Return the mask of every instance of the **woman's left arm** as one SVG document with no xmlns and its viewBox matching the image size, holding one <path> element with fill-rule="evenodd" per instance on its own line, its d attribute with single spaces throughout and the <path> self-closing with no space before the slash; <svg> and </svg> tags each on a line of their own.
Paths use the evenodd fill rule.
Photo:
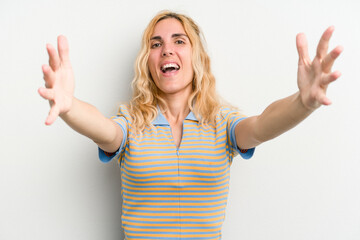
<svg viewBox="0 0 360 240">
<path fill-rule="evenodd" d="M 297 81 L 299 90 L 298 92 L 286 98 L 277 101 L 268 106 L 261 115 L 251 117 L 239 122 L 235 130 L 237 145 L 243 149 L 249 149 L 278 136 L 297 125 L 314 111 L 322 105 L 330 105 L 331 101 L 326 97 L 326 91 L 329 84 L 339 78 L 341 74 L 337 71 L 331 72 L 331 69 L 335 60 L 341 53 L 343 49 L 341 46 L 338 46 L 328 53 L 328 49 L 329 41 L 334 30 L 334 26 L 330 26 L 323 34 L 318 45 L 316 56 L 312 62 L 309 56 L 306 36 L 302 33 L 298 34 L 296 38 L 296 44 L 299 56 Z"/>
</svg>

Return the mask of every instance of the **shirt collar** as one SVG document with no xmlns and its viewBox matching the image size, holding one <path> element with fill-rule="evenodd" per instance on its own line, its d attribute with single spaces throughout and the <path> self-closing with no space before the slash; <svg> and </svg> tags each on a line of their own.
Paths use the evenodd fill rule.
<svg viewBox="0 0 360 240">
<path fill-rule="evenodd" d="M 154 126 L 159 125 L 165 125 L 169 126 L 170 125 L 165 117 L 162 113 L 158 107 L 158 114 L 156 118 L 152 121 L 152 123 Z M 195 116 L 191 110 L 190 112 L 185 119 L 186 120 L 190 120 L 199 122 L 199 121 Z"/>
</svg>

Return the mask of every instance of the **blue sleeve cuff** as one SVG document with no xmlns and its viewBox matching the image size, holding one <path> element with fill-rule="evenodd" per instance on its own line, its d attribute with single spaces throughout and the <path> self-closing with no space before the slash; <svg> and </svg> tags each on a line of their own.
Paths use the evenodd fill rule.
<svg viewBox="0 0 360 240">
<path fill-rule="evenodd" d="M 106 153 L 100 148 L 98 148 L 99 158 L 101 162 L 106 163 L 111 161 L 114 157 L 118 156 L 121 151 L 120 147 L 115 153 L 114 153 L 110 155 Z"/>
<path fill-rule="evenodd" d="M 237 152 L 238 153 L 239 153 L 242 158 L 247 160 L 251 158 L 253 156 L 255 149 L 256 148 L 246 149 L 240 149 L 237 145 L 235 131 L 235 129 L 237 125 L 240 121 L 245 119 L 245 117 L 243 118 L 237 119 L 233 125 L 232 126 L 230 133 L 230 138 L 232 145 Z"/>
<path fill-rule="evenodd" d="M 109 153 L 105 153 L 101 148 L 98 148 L 99 157 L 100 161 L 104 162 L 105 163 L 109 162 L 115 157 L 119 155 L 123 150 L 125 146 L 127 137 L 126 119 L 123 117 L 119 117 L 114 119 L 117 124 L 121 127 L 123 135 L 123 138 L 120 146 L 118 150 L 114 153 L 110 155 Z"/>
</svg>

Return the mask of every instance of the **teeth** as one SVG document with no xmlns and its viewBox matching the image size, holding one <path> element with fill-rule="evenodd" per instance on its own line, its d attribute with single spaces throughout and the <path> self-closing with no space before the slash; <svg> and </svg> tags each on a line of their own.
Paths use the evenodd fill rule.
<svg viewBox="0 0 360 240">
<path fill-rule="evenodd" d="M 168 68 L 175 68 L 177 70 L 180 68 L 177 64 L 173 63 L 168 63 L 170 64 L 166 64 L 161 67 L 161 70 L 166 70 Z"/>
</svg>

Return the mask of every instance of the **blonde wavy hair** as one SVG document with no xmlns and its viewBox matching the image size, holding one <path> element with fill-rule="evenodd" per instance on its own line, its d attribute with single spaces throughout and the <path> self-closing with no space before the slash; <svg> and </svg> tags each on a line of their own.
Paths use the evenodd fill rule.
<svg viewBox="0 0 360 240">
<path fill-rule="evenodd" d="M 215 123 L 215 119 L 220 107 L 220 98 L 216 92 L 215 87 L 215 78 L 211 71 L 210 64 L 210 59 L 204 48 L 202 33 L 196 23 L 190 17 L 170 11 L 162 11 L 155 16 L 150 22 L 143 34 L 141 48 L 135 62 L 135 75 L 132 82 L 133 92 L 133 96 L 129 105 L 129 112 L 132 119 L 132 127 L 140 133 L 147 126 L 151 126 L 151 122 L 155 119 L 158 114 L 158 104 L 160 103 L 166 110 L 167 105 L 164 99 L 160 96 L 159 91 L 152 78 L 148 65 L 148 60 L 151 47 L 150 42 L 155 26 L 159 22 L 165 19 L 172 18 L 177 19 L 182 25 L 191 42 L 192 48 L 192 64 L 194 72 L 194 78 L 192 82 L 192 92 L 188 100 L 188 105 L 190 109 L 200 121 L 201 124 Z"/>
</svg>

